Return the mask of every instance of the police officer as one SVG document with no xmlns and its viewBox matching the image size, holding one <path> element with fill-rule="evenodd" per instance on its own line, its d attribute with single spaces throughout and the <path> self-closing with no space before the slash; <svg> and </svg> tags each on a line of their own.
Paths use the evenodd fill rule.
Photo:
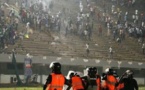
<svg viewBox="0 0 145 90">
<path fill-rule="evenodd" d="M 72 88 L 72 90 L 84 90 L 84 87 L 85 85 L 80 76 L 76 73 L 71 73 L 70 76 L 70 81 Z M 67 90 L 68 90 L 68 89 L 67 88 Z"/>
<path fill-rule="evenodd" d="M 110 68 L 108 68 L 105 70 L 105 73 L 103 73 L 103 75 L 102 75 L 102 90 L 116 90 L 116 83 L 117 83 L 117 79 L 116 79 L 116 76 L 114 76 L 114 70 Z M 115 75 L 116 75 L 116 74 Z"/>
<path fill-rule="evenodd" d="M 96 67 L 93 67 L 94 72 L 96 75 L 96 81 L 97 89 L 95 90 L 101 90 L 101 77 L 98 73 L 98 71 Z"/>
<path fill-rule="evenodd" d="M 92 70 L 93 72 L 92 67 L 88 67 L 90 68 L 86 68 L 84 75 L 84 77 L 82 77 L 82 78 L 85 83 L 85 89 L 88 90 L 88 89 L 90 85 L 93 89 L 93 84 L 92 86 L 93 82 L 93 80 L 94 82 L 95 84 L 95 79 L 97 78 L 94 77 L 94 81 L 93 78 L 92 76 L 93 76 Z"/>
<path fill-rule="evenodd" d="M 90 85 L 92 89 L 94 86 L 97 86 L 97 90 L 100 90 L 101 88 L 101 79 L 100 75 L 97 74 L 97 68 L 95 67 L 91 67 L 86 69 L 87 73 L 87 75 L 83 77 L 83 78 L 85 82 L 85 87 L 86 85 L 85 89 L 87 89 L 85 90 L 90 89 Z"/>
<path fill-rule="evenodd" d="M 117 85 L 124 84 L 124 87 L 119 89 L 120 90 L 138 90 L 138 85 L 137 81 L 133 78 L 133 71 L 129 70 L 126 70 L 126 71 L 122 76 L 119 81 L 119 84 Z"/>
<path fill-rule="evenodd" d="M 66 84 L 67 85 L 69 85 L 69 83 L 67 79 L 64 78 L 66 77 L 62 74 L 61 73 L 61 64 L 58 62 L 52 62 L 50 65 L 51 70 L 52 68 L 52 73 L 49 75 L 45 84 L 43 87 L 43 90 L 63 90 L 63 86 Z"/>
</svg>

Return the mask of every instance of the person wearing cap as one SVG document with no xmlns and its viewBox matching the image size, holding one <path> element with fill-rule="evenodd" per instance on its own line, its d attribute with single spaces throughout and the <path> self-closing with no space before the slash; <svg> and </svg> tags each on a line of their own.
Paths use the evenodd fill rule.
<svg viewBox="0 0 145 90">
<path fill-rule="evenodd" d="M 52 70 L 51 74 L 49 75 L 44 86 L 43 85 L 43 90 L 63 90 L 63 88 L 65 84 L 69 86 L 71 84 L 69 82 L 61 72 L 61 64 L 58 62 L 52 62 L 50 65 L 50 67 Z"/>
<path fill-rule="evenodd" d="M 138 85 L 137 81 L 133 78 L 133 71 L 129 70 L 126 70 L 126 71 L 121 77 L 118 83 L 116 84 L 118 85 L 122 84 L 125 86 L 117 90 L 138 90 Z"/>
<path fill-rule="evenodd" d="M 70 81 L 72 88 L 72 90 L 85 90 L 85 87 L 84 89 L 85 85 L 81 78 L 78 74 L 79 73 L 72 72 L 70 75 Z M 67 90 L 71 88 L 69 86 L 69 88 Z"/>
</svg>

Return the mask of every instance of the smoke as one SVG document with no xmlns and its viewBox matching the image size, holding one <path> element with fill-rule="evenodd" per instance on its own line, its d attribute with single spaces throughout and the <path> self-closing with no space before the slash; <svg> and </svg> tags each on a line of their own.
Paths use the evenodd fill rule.
<svg viewBox="0 0 145 90">
<path fill-rule="evenodd" d="M 29 0 L 28 2 L 29 6 L 31 2 L 31 5 L 38 3 L 42 3 L 43 7 L 43 10 L 46 11 L 52 1 L 53 0 Z"/>
</svg>

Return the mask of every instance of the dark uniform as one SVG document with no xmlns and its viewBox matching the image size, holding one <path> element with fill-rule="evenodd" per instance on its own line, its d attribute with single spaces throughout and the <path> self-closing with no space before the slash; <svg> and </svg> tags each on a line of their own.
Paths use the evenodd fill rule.
<svg viewBox="0 0 145 90">
<path fill-rule="evenodd" d="M 99 90 L 101 81 L 101 79 L 100 75 L 97 74 L 97 68 L 95 67 L 90 67 L 88 70 L 88 75 L 83 77 L 83 79 L 85 83 L 85 90 L 89 90 L 89 89 L 94 87 L 97 86 L 97 90 Z M 100 80 L 99 81 L 99 79 L 100 79 Z"/>
<path fill-rule="evenodd" d="M 122 83 L 124 84 L 124 87 L 121 89 L 119 90 L 138 90 L 138 85 L 137 81 L 133 78 L 133 72 L 131 70 L 127 70 L 120 80 L 119 83 L 119 84 Z"/>
</svg>

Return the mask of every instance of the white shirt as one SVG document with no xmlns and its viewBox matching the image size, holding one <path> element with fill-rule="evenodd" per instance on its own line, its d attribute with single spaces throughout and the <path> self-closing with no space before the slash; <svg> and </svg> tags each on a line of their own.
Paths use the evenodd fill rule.
<svg viewBox="0 0 145 90">
<path fill-rule="evenodd" d="M 143 44 L 142 46 L 143 50 L 145 48 L 145 44 Z"/>
<path fill-rule="evenodd" d="M 109 51 L 109 52 L 113 52 L 111 51 L 113 50 L 110 46 Z"/>
<path fill-rule="evenodd" d="M 86 29 L 84 32 L 84 35 L 87 35 L 88 33 Z"/>
<path fill-rule="evenodd" d="M 86 45 L 86 49 L 89 49 L 89 45 L 87 43 Z"/>
<path fill-rule="evenodd" d="M 144 22 L 142 22 L 142 28 L 144 26 Z"/>
<path fill-rule="evenodd" d="M 137 15 L 138 14 L 138 10 L 135 10 L 135 14 Z"/>
<path fill-rule="evenodd" d="M 135 15 L 132 15 L 132 19 L 135 19 Z"/>
<path fill-rule="evenodd" d="M 27 28 L 29 28 L 29 24 L 31 23 L 27 22 L 26 27 Z"/>
<path fill-rule="evenodd" d="M 135 16 L 136 20 L 138 20 L 138 15 Z"/>
</svg>

